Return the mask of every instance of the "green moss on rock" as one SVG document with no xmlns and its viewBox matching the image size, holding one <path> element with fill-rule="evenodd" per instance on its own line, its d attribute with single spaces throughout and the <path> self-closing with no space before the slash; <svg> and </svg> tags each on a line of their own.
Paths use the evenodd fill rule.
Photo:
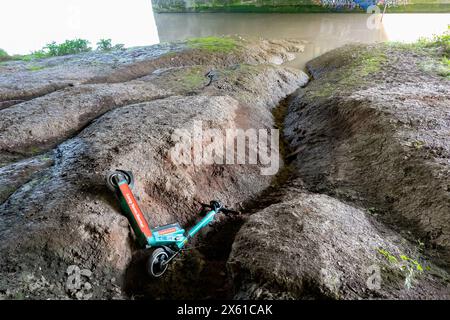
<svg viewBox="0 0 450 320">
<path fill-rule="evenodd" d="M 183 87 L 187 90 L 192 90 L 200 87 L 203 86 L 204 82 L 205 82 L 205 78 L 200 67 L 196 67 L 189 69 L 184 72 L 181 77 L 181 82 Z"/>
<path fill-rule="evenodd" d="M 199 49 L 204 50 L 210 52 L 217 52 L 228 53 L 236 49 L 237 45 L 236 41 L 232 38 L 228 37 L 203 37 L 201 38 L 192 38 L 187 40 L 188 47 L 195 49 Z"/>
</svg>

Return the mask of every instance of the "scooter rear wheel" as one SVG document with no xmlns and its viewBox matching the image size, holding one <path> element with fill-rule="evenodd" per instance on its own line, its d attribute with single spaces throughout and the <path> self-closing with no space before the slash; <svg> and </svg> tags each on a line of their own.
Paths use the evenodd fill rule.
<svg viewBox="0 0 450 320">
<path fill-rule="evenodd" d="M 116 177 L 120 175 L 126 179 L 129 186 L 132 188 L 134 183 L 134 179 L 132 173 L 124 170 L 118 170 L 111 172 L 107 175 L 106 180 L 107 185 L 110 190 L 115 191 L 118 187 L 116 180 Z"/>
<path fill-rule="evenodd" d="M 152 253 L 147 262 L 147 271 L 149 275 L 155 278 L 162 276 L 168 268 L 168 264 L 164 262 L 168 261 L 169 260 L 169 256 L 167 252 L 162 248 L 156 248 Z"/>
</svg>

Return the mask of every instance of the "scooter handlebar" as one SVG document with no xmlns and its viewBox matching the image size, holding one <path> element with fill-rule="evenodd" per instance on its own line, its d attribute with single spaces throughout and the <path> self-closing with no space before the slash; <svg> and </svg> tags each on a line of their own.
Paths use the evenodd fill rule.
<svg viewBox="0 0 450 320">
<path fill-rule="evenodd" d="M 239 214 L 239 212 L 225 208 L 220 202 L 216 201 L 211 201 L 210 204 L 200 203 L 201 204 L 203 208 L 209 208 L 209 209 L 217 211 L 217 212 L 221 212 L 227 215 L 230 214 Z"/>
</svg>

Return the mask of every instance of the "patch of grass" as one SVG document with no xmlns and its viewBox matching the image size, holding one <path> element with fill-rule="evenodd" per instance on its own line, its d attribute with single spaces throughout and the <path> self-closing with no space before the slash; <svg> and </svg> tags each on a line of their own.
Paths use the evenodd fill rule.
<svg viewBox="0 0 450 320">
<path fill-rule="evenodd" d="M 27 70 L 32 71 L 38 71 L 43 69 L 46 67 L 42 66 L 33 65 L 28 67 L 27 66 Z"/>
<path fill-rule="evenodd" d="M 204 81 L 205 78 L 201 75 L 196 73 L 192 73 L 184 76 L 183 81 L 183 82 L 187 84 L 188 87 L 192 87 L 192 88 L 200 86 Z"/>
<path fill-rule="evenodd" d="M 205 37 L 201 38 L 196 38 L 188 39 L 187 42 L 188 47 L 195 49 L 199 49 L 204 50 L 210 52 L 217 52 L 228 53 L 236 49 L 237 45 L 236 41 L 232 38 L 226 37 Z"/>
<path fill-rule="evenodd" d="M 448 27 L 447 31 L 440 35 L 435 35 L 430 39 L 422 39 L 418 42 L 422 45 L 426 47 L 435 47 L 440 48 L 443 52 L 443 56 L 449 58 L 450 58 L 450 25 L 448 25 Z"/>
<path fill-rule="evenodd" d="M 342 65 L 330 69 L 325 76 L 326 81 L 321 81 L 319 86 L 314 81 L 309 84 L 306 89 L 312 93 L 311 99 L 327 99 L 336 96 L 346 95 L 360 88 L 371 84 L 373 81 L 371 76 L 379 72 L 388 60 L 386 51 L 386 47 L 382 45 L 368 47 L 359 47 L 347 49 L 343 48 L 342 51 L 337 51 L 335 59 L 343 61 Z"/>
<path fill-rule="evenodd" d="M 185 67 L 178 69 L 174 69 L 170 70 L 162 71 L 165 76 L 161 77 L 157 76 L 154 81 L 159 84 L 163 87 L 174 92 L 178 92 L 182 93 L 191 92 L 198 89 L 203 87 L 207 83 L 207 79 L 205 76 L 205 69 L 199 66 L 195 66 L 191 67 Z"/>
<path fill-rule="evenodd" d="M 427 53 L 431 58 L 421 63 L 421 67 L 424 71 L 429 72 L 435 73 L 450 80 L 450 26 L 449 24 L 447 31 L 440 35 L 435 35 L 431 38 L 428 39 L 426 38 L 419 39 L 416 43 L 411 46 L 417 50 L 420 50 Z"/>
<path fill-rule="evenodd" d="M 450 79 L 450 59 L 446 57 L 443 57 L 441 61 L 441 65 L 438 65 L 437 69 L 437 73 L 442 76 L 447 78 Z"/>
<path fill-rule="evenodd" d="M 386 55 L 382 52 L 377 52 L 373 53 L 369 53 L 362 58 L 361 61 L 361 65 L 362 67 L 361 72 L 362 76 L 366 76 L 377 72 L 381 69 L 382 64 L 387 61 L 387 59 Z"/>
<path fill-rule="evenodd" d="M 187 90 L 192 90 L 201 86 L 205 82 L 205 78 L 200 69 L 198 68 L 191 68 L 193 69 L 188 69 L 181 77 L 181 82 L 183 87 Z"/>
<path fill-rule="evenodd" d="M 332 96 L 333 94 L 336 90 L 336 86 L 329 82 L 326 82 L 321 86 L 316 89 L 318 90 L 314 90 L 314 96 L 323 98 Z"/>
<path fill-rule="evenodd" d="M 39 147 L 35 146 L 30 146 L 26 152 L 31 155 L 39 154 L 41 151 L 41 149 Z"/>
</svg>

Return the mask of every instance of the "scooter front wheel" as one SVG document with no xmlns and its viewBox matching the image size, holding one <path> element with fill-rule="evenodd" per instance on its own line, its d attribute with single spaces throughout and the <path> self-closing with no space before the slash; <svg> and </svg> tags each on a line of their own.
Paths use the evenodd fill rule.
<svg viewBox="0 0 450 320">
<path fill-rule="evenodd" d="M 149 275 L 156 278 L 161 276 L 164 274 L 168 267 L 168 265 L 167 261 L 169 260 L 169 256 L 167 252 L 162 248 L 156 248 L 152 253 L 147 262 L 147 271 Z"/>
</svg>

